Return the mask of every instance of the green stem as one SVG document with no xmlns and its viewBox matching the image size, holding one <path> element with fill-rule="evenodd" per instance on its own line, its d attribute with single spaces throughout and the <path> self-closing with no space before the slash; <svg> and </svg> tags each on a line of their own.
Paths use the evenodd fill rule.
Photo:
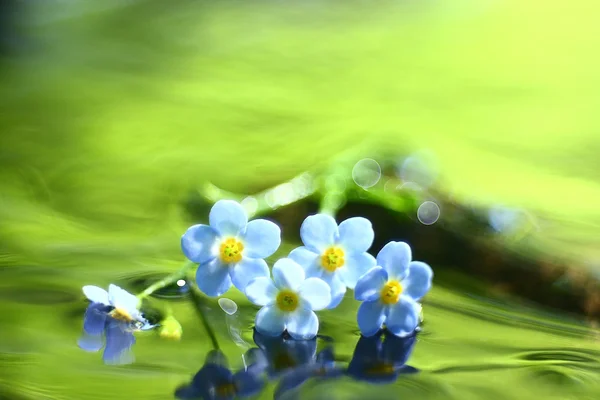
<svg viewBox="0 0 600 400">
<path fill-rule="evenodd" d="M 191 284 L 193 289 L 190 292 L 193 302 L 194 306 L 211 341 L 214 350 L 221 350 L 217 340 L 215 333 L 210 325 L 205 313 L 204 306 L 202 303 L 202 297 L 198 294 L 199 290 L 196 288 L 195 284 Z"/>
<path fill-rule="evenodd" d="M 187 261 L 179 270 L 174 273 L 169 275 L 161 280 L 151 285 L 142 292 L 136 296 L 141 300 L 149 296 L 156 291 L 161 289 L 174 283 L 181 279 L 185 278 L 189 269 L 192 267 L 197 265 L 195 262 Z"/>
</svg>

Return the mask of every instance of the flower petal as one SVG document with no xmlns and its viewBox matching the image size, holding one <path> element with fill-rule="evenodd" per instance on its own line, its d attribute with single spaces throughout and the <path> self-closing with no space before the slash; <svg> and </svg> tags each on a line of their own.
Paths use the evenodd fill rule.
<svg viewBox="0 0 600 400">
<path fill-rule="evenodd" d="M 358 310 L 357 317 L 358 326 L 363 336 L 368 337 L 375 335 L 381 328 L 386 319 L 384 309 L 384 305 L 379 301 L 367 301 L 362 303 Z"/>
<path fill-rule="evenodd" d="M 226 292 L 231 287 L 230 268 L 226 265 L 222 264 L 219 259 L 215 259 L 208 263 L 199 265 L 196 272 L 196 282 L 199 289 L 208 296 L 214 297 L 219 296 Z"/>
<path fill-rule="evenodd" d="M 243 370 L 234 374 L 232 380 L 237 390 L 237 396 L 241 398 L 245 397 L 249 397 L 259 393 L 263 388 L 265 384 L 265 380 L 263 379 L 261 374 L 256 372 L 250 368 L 247 370 Z"/>
<path fill-rule="evenodd" d="M 278 291 L 273 282 L 269 277 L 259 277 L 249 282 L 245 289 L 245 293 L 249 300 L 253 303 L 260 306 L 270 305 L 275 301 Z"/>
<path fill-rule="evenodd" d="M 84 332 L 82 336 L 78 340 L 78 345 L 82 350 L 90 352 L 96 352 L 100 350 L 104 345 L 104 335 L 91 335 Z"/>
<path fill-rule="evenodd" d="M 254 279 L 260 277 L 269 277 L 270 273 L 266 262 L 262 259 L 257 259 L 245 257 L 231 268 L 230 273 L 233 285 L 241 291 L 244 292 L 249 282 Z"/>
<path fill-rule="evenodd" d="M 91 285 L 87 285 L 82 288 L 82 290 L 87 299 L 94 303 L 100 303 L 98 304 L 108 305 L 110 304 L 109 299 L 108 292 L 105 290 L 99 287 Z"/>
<path fill-rule="evenodd" d="M 386 322 L 387 329 L 396 336 L 403 337 L 407 336 L 413 333 L 418 326 L 419 316 L 419 306 L 413 299 L 408 296 L 402 295 L 398 303 L 395 304 L 390 307 Z"/>
<path fill-rule="evenodd" d="M 408 267 L 412 257 L 411 247 L 406 242 L 390 242 L 385 245 L 377 255 L 377 265 L 383 267 L 388 273 L 389 279 L 400 280 L 404 279 L 408 272 Z"/>
<path fill-rule="evenodd" d="M 329 304 L 326 308 L 329 309 L 334 309 L 340 304 L 344 297 L 346 293 L 346 286 L 339 277 L 337 273 L 324 273 L 321 278 L 329 287 L 331 292 L 331 300 Z"/>
<path fill-rule="evenodd" d="M 110 283 L 108 293 L 110 303 L 116 308 L 122 308 L 128 312 L 131 316 L 135 318 L 140 313 L 137 309 L 140 301 L 136 296 L 117 286 Z"/>
<path fill-rule="evenodd" d="M 300 285 L 305 279 L 305 273 L 303 268 L 290 258 L 283 258 L 275 262 L 272 270 L 273 278 L 275 285 L 278 289 L 283 289 L 288 288 L 296 291 Z"/>
<path fill-rule="evenodd" d="M 215 246 L 219 236 L 216 230 L 207 225 L 199 224 L 188 228 L 181 238 L 181 247 L 184 254 L 191 261 L 198 263 L 204 263 L 210 260 L 216 256 L 215 251 Z"/>
<path fill-rule="evenodd" d="M 344 220 L 339 226 L 339 237 L 338 242 L 344 249 L 348 253 L 352 254 L 366 252 L 372 245 L 374 238 L 374 233 L 371 222 L 367 219 L 362 217 L 355 217 Z"/>
<path fill-rule="evenodd" d="M 378 266 L 372 268 L 359 279 L 354 289 L 355 299 L 359 301 L 374 301 L 379 298 L 382 287 L 388 280 L 388 275 L 386 270 L 379 266 Z"/>
<path fill-rule="evenodd" d="M 218 232 L 222 236 L 236 236 L 244 231 L 248 222 L 248 217 L 243 207 L 238 203 L 232 200 L 220 200 L 214 204 L 209 214 L 209 220 L 210 226 Z"/>
<path fill-rule="evenodd" d="M 347 254 L 345 261 L 345 265 L 337 270 L 340 275 L 340 277 L 347 287 L 353 290 L 360 277 L 361 277 L 372 268 L 376 266 L 376 261 L 374 257 L 368 253 Z"/>
<path fill-rule="evenodd" d="M 318 318 L 314 312 L 306 308 L 302 308 L 297 311 L 289 315 L 286 328 L 291 337 L 297 340 L 308 340 L 313 338 L 317 335 L 319 324 Z"/>
<path fill-rule="evenodd" d="M 260 309 L 257 314 L 255 320 L 255 326 L 257 331 L 261 334 L 267 336 L 280 336 L 285 329 L 285 315 L 279 311 L 275 305 L 270 306 L 266 306 Z"/>
<path fill-rule="evenodd" d="M 330 287 L 322 280 L 318 278 L 308 278 L 302 282 L 299 288 L 299 294 L 303 301 L 307 303 L 310 307 L 310 309 L 316 311 L 321 310 L 328 306 L 331 301 Z"/>
<path fill-rule="evenodd" d="M 106 334 L 106 346 L 103 355 L 103 359 L 106 364 L 117 365 L 133 363 L 134 359 L 131 349 L 135 342 L 135 338 L 132 332 L 127 329 L 125 325 L 117 321 L 112 321 L 107 325 Z"/>
<path fill-rule="evenodd" d="M 318 214 L 307 217 L 301 225 L 300 234 L 301 238 L 305 246 L 311 250 L 319 254 L 323 252 L 327 248 L 333 245 L 338 237 L 338 228 L 335 220 L 331 216 L 323 214 Z"/>
<path fill-rule="evenodd" d="M 87 308 L 85 312 L 83 328 L 85 332 L 90 335 L 101 335 L 103 334 L 107 317 L 107 312 L 102 308 L 109 308 L 102 306 L 98 306 L 99 303 L 91 303 Z"/>
<path fill-rule="evenodd" d="M 321 278 L 325 270 L 321 267 L 320 262 L 320 255 L 310 250 L 306 246 L 302 246 L 295 249 L 290 253 L 288 257 L 298 263 L 305 271 L 307 277 L 312 277 Z"/>
<path fill-rule="evenodd" d="M 281 231 L 278 225 L 270 221 L 263 219 L 259 219 L 248 222 L 245 233 L 241 236 L 245 246 L 244 254 L 252 258 L 266 258 L 273 254 L 279 247 L 281 243 Z"/>
<path fill-rule="evenodd" d="M 427 264 L 419 261 L 410 262 L 408 277 L 401 283 L 404 287 L 403 295 L 406 295 L 417 301 L 427 293 L 431 287 L 433 274 L 431 267 Z"/>
</svg>

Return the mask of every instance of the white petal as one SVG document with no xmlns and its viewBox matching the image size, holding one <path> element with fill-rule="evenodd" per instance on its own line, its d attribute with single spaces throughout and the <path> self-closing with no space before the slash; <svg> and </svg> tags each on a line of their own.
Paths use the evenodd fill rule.
<svg viewBox="0 0 600 400">
<path fill-rule="evenodd" d="M 309 304 L 311 309 L 315 311 L 322 310 L 330 304 L 331 298 L 330 288 L 323 280 L 316 278 L 308 278 L 301 283 L 299 290 L 299 294 L 303 301 Z"/>
<path fill-rule="evenodd" d="M 301 308 L 296 312 L 289 315 L 286 328 L 291 337 L 297 340 L 308 340 L 313 338 L 317 335 L 319 326 L 318 318 L 314 312 L 305 308 Z"/>
<path fill-rule="evenodd" d="M 353 254 L 366 252 L 372 245 L 374 238 L 374 233 L 371 222 L 367 219 L 362 217 L 353 217 L 341 222 L 339 226 L 339 238 L 338 242 L 344 249 L 348 253 Z"/>
<path fill-rule="evenodd" d="M 378 301 L 374 301 L 370 302 L 363 302 L 358 309 L 357 320 L 359 328 L 363 336 L 368 337 L 375 335 L 381 328 L 385 320 L 384 305 Z"/>
<path fill-rule="evenodd" d="M 108 292 L 110 304 L 116 308 L 121 308 L 127 311 L 131 316 L 135 318 L 138 313 L 137 309 L 140 301 L 136 296 L 117 286 L 110 283 Z"/>
<path fill-rule="evenodd" d="M 261 334 L 268 336 L 278 336 L 282 334 L 285 329 L 285 321 L 286 315 L 279 311 L 275 305 L 271 306 L 266 306 L 260 309 L 256 316 L 255 320 L 256 330 Z"/>
<path fill-rule="evenodd" d="M 323 214 L 316 214 L 306 218 L 303 223 L 300 230 L 301 239 L 306 247 L 315 252 L 320 254 L 327 248 L 333 245 L 336 241 L 338 237 L 338 229 L 337 224 L 331 216 Z"/>
<path fill-rule="evenodd" d="M 196 274 L 196 282 L 199 289 L 208 296 L 214 297 L 219 296 L 226 292 L 231 286 L 230 270 L 229 266 L 222 264 L 219 259 L 215 259 L 208 263 L 200 265 L 197 269 Z"/>
<path fill-rule="evenodd" d="M 275 262 L 272 270 L 273 278 L 275 285 L 278 289 L 291 289 L 295 291 L 299 288 L 300 284 L 305 280 L 305 273 L 303 268 L 290 258 L 283 258 Z"/>
<path fill-rule="evenodd" d="M 255 259 L 244 257 L 240 262 L 231 267 L 230 274 L 232 282 L 237 289 L 244 292 L 248 283 L 253 279 L 260 277 L 267 277 L 270 275 L 267 263 L 262 259 Z"/>
<path fill-rule="evenodd" d="M 345 259 L 345 264 L 343 267 L 339 268 L 337 272 L 348 288 L 353 289 L 360 278 L 369 270 L 376 265 L 376 261 L 374 257 L 368 253 L 358 253 L 356 254 L 348 254 Z"/>
<path fill-rule="evenodd" d="M 249 300 L 253 303 L 260 306 L 270 305 L 275 301 L 278 291 L 273 282 L 270 278 L 266 277 L 259 277 L 249 282 L 249 283 L 246 287 L 245 293 Z"/>
<path fill-rule="evenodd" d="M 213 205 L 209 214 L 209 220 L 210 226 L 216 230 L 221 236 L 237 236 L 245 231 L 248 219 L 246 212 L 240 204 L 231 200 L 220 200 Z"/>
<path fill-rule="evenodd" d="M 94 303 L 98 303 L 106 305 L 110 304 L 109 300 L 109 296 L 107 291 L 99 287 L 90 285 L 87 285 L 82 288 L 83 292 L 87 299 Z"/>
</svg>

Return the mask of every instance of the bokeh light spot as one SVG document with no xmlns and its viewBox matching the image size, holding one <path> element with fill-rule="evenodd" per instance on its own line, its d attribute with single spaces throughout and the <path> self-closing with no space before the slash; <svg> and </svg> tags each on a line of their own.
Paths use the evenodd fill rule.
<svg viewBox="0 0 600 400">
<path fill-rule="evenodd" d="M 374 160 L 369 158 L 365 158 L 357 162 L 354 166 L 352 172 L 352 177 L 355 183 L 359 186 L 365 189 L 369 188 L 377 184 L 381 177 L 381 168 L 379 164 Z"/>
<path fill-rule="evenodd" d="M 431 201 L 424 201 L 419 207 L 417 211 L 417 217 L 422 224 L 427 225 L 431 225 L 435 223 L 439 219 L 440 215 L 440 208 L 435 202 Z"/>
</svg>

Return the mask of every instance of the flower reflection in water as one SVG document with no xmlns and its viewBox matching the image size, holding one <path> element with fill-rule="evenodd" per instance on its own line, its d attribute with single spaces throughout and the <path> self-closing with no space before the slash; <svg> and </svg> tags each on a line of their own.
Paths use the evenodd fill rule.
<svg viewBox="0 0 600 400">
<path fill-rule="evenodd" d="M 103 361 L 107 364 L 128 364 L 133 362 L 134 358 L 131 348 L 135 343 L 134 331 L 143 330 L 154 328 L 152 325 L 138 321 L 128 322 L 113 318 L 109 315 L 113 307 L 98 303 L 91 303 L 86 310 L 84 317 L 83 334 L 78 341 L 79 347 L 86 351 L 95 352 L 101 350 L 104 346 Z"/>
<path fill-rule="evenodd" d="M 347 370 L 348 375 L 357 380 L 366 381 L 372 383 L 389 383 L 395 381 L 400 374 L 416 373 L 418 370 L 412 367 L 405 365 L 411 353 L 416 342 L 416 334 L 402 338 L 393 335 L 386 332 L 370 337 L 361 336 L 356 346 L 354 353 Z"/>
<path fill-rule="evenodd" d="M 316 338 L 309 340 L 295 340 L 285 334 L 281 336 L 273 337 L 266 336 L 261 334 L 255 330 L 253 338 L 255 343 L 265 356 L 267 364 L 267 372 L 270 377 L 278 377 L 290 370 L 309 364 L 314 364 L 316 361 L 316 354 L 317 342 Z"/>
<path fill-rule="evenodd" d="M 244 356 L 244 360 L 250 360 L 250 364 L 246 366 L 234 374 L 227 366 L 227 361 L 223 353 L 217 350 L 211 351 L 207 356 L 204 365 L 196 374 L 193 378 L 190 384 L 182 386 L 175 392 L 175 396 L 179 399 L 184 400 L 201 399 L 206 400 L 224 400 L 248 397 L 252 396 L 260 392 L 263 388 L 265 384 L 263 377 L 263 373 L 265 366 L 261 355 L 259 349 L 250 349 Z"/>
<path fill-rule="evenodd" d="M 340 364 L 335 362 L 333 350 L 333 346 L 328 346 L 317 354 L 315 362 L 299 366 L 288 371 L 283 375 L 275 391 L 274 399 L 290 398 L 297 394 L 302 385 L 309 381 L 312 377 L 314 381 L 337 378 L 344 375 L 345 369 Z"/>
</svg>

